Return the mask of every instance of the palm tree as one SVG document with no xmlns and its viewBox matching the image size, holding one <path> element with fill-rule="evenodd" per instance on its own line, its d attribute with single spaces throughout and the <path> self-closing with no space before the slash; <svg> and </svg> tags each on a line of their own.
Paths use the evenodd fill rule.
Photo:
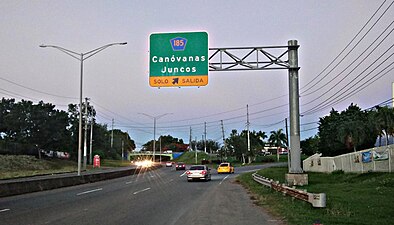
<svg viewBox="0 0 394 225">
<path fill-rule="evenodd" d="M 287 142 L 287 138 L 285 134 L 281 131 L 283 131 L 283 129 L 280 129 L 276 131 L 271 131 L 271 134 L 268 141 L 277 148 L 277 159 L 279 162 L 279 149 L 280 147 L 284 147 Z"/>
<path fill-rule="evenodd" d="M 271 131 L 271 134 L 269 138 L 268 142 L 276 147 L 284 147 L 287 142 L 287 140 L 286 136 L 283 132 L 283 129 L 280 129 L 276 131 Z"/>
</svg>

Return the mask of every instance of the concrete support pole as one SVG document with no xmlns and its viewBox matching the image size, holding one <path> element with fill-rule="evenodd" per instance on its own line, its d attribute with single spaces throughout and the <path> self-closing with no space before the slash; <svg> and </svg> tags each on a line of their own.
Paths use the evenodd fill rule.
<svg viewBox="0 0 394 225">
<path fill-rule="evenodd" d="M 290 122 L 290 154 L 291 158 L 290 173 L 303 173 L 301 166 L 301 161 L 300 138 L 300 124 L 299 101 L 299 77 L 298 70 L 299 72 L 298 61 L 298 45 L 297 40 L 288 40 L 288 51 L 289 69 L 289 100 Z"/>
<path fill-rule="evenodd" d="M 85 98 L 85 115 L 84 113 L 85 118 L 85 122 L 84 137 L 84 142 L 83 159 L 83 170 L 86 170 L 87 160 L 87 140 L 88 118 L 88 98 Z"/>
</svg>

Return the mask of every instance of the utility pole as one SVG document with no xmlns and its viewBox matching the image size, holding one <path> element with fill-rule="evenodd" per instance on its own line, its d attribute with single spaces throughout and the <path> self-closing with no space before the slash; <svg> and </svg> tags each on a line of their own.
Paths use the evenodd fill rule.
<svg viewBox="0 0 394 225">
<path fill-rule="evenodd" d="M 248 104 L 247 107 L 247 140 L 248 156 L 248 164 L 252 163 L 251 162 L 251 157 L 250 153 L 251 155 L 250 148 L 250 132 L 249 125 L 250 127 L 249 117 Z"/>
<path fill-rule="evenodd" d="M 204 122 L 204 152 L 207 153 L 206 138 L 207 134 L 206 127 L 206 122 Z"/>
<path fill-rule="evenodd" d="M 197 165 L 198 164 L 198 160 L 197 147 L 197 137 L 195 137 L 195 164 Z"/>
<path fill-rule="evenodd" d="M 160 165 L 162 161 L 162 136 L 159 137 L 159 141 L 160 155 Z"/>
<path fill-rule="evenodd" d="M 191 152 L 192 148 L 192 127 L 190 127 L 189 142 L 189 149 Z"/>
<path fill-rule="evenodd" d="M 153 162 L 155 162 L 155 158 L 156 144 L 156 137 L 155 139 L 156 131 L 156 117 L 154 117 L 154 132 L 153 147 Z"/>
<path fill-rule="evenodd" d="M 111 150 L 113 148 L 113 144 L 114 130 L 114 119 L 112 119 L 112 124 L 111 139 Z"/>
<path fill-rule="evenodd" d="M 225 159 L 227 159 L 227 148 L 225 138 L 224 129 L 223 120 L 221 120 L 222 135 L 223 139 L 224 147 L 224 151 Z M 220 160 L 223 161 L 223 160 L 224 159 Z"/>
<path fill-rule="evenodd" d="M 93 137 L 93 132 L 94 118 L 92 118 L 91 121 L 90 137 L 90 156 L 89 154 L 90 158 L 89 162 L 92 166 L 93 162 L 92 147 Z"/>
<path fill-rule="evenodd" d="M 123 138 L 121 142 L 122 154 L 122 162 L 124 159 L 124 142 Z"/>
<path fill-rule="evenodd" d="M 88 121 L 88 98 L 85 98 L 85 126 L 84 139 L 84 143 L 83 160 L 83 170 L 86 170 L 87 160 L 87 137 Z"/>
</svg>

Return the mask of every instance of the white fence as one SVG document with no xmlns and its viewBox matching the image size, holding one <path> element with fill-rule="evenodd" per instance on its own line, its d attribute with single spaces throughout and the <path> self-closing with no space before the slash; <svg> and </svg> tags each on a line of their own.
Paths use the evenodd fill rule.
<svg viewBox="0 0 394 225">
<path fill-rule="evenodd" d="M 388 145 L 390 146 L 377 147 L 370 149 L 365 150 L 332 157 L 321 157 L 321 154 L 316 154 L 308 158 L 303 161 L 303 170 L 307 172 L 309 171 L 314 172 L 332 172 L 337 170 L 341 170 L 345 172 L 353 172 L 357 173 L 372 172 L 392 172 L 394 168 L 393 155 L 394 157 L 394 145 Z"/>
</svg>

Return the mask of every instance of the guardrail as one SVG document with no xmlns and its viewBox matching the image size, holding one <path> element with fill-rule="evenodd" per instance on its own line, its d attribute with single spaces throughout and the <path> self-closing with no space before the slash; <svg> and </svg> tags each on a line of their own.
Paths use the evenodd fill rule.
<svg viewBox="0 0 394 225">
<path fill-rule="evenodd" d="M 271 188 L 275 190 L 298 199 L 311 203 L 313 207 L 322 208 L 326 207 L 326 194 L 324 193 L 308 193 L 308 192 L 289 187 L 285 185 L 275 181 L 271 179 L 266 178 L 256 173 L 253 173 L 252 176 L 255 181 L 261 184 Z"/>
</svg>

